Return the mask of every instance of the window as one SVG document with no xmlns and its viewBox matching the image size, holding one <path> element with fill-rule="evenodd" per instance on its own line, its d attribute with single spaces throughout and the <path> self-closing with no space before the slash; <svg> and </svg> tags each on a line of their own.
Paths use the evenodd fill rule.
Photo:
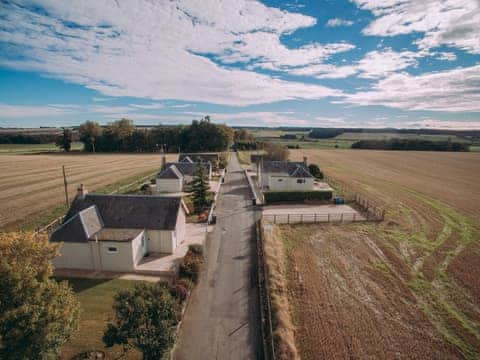
<svg viewBox="0 0 480 360">
<path fill-rule="evenodd" d="M 297 179 L 297 183 L 302 184 L 306 182 L 306 180 L 304 179 Z"/>
<path fill-rule="evenodd" d="M 283 181 L 283 179 L 279 179 L 276 181 L 281 182 Z"/>
<path fill-rule="evenodd" d="M 119 248 L 115 247 L 111 246 L 113 247 L 108 247 L 107 250 L 108 253 L 118 253 L 118 249 Z"/>
<path fill-rule="evenodd" d="M 141 240 L 141 244 L 144 249 L 145 246 L 145 236 L 143 235 Z"/>
</svg>

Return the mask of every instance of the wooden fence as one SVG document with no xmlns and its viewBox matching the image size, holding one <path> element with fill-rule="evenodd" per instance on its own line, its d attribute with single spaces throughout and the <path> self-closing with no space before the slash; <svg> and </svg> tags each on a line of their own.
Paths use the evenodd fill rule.
<svg viewBox="0 0 480 360">
<path fill-rule="evenodd" d="M 359 193 L 352 191 L 349 186 L 342 182 L 332 178 L 328 176 L 324 176 L 324 180 L 332 186 L 338 192 L 344 197 L 346 203 L 352 203 L 356 205 L 366 214 L 365 217 L 370 221 L 383 221 L 385 216 L 385 210 L 381 207 L 376 204 L 376 202 Z"/>
</svg>

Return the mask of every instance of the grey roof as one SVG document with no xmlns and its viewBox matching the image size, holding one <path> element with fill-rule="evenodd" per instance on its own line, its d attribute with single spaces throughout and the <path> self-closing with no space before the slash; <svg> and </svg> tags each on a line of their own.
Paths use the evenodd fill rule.
<svg viewBox="0 0 480 360">
<path fill-rule="evenodd" d="M 195 162 L 188 156 L 184 156 L 186 157 L 182 157 L 179 161 L 179 162 L 186 163 L 191 163 Z"/>
<path fill-rule="evenodd" d="M 176 225 L 177 217 L 181 204 L 181 197 L 170 197 L 150 195 L 116 195 L 88 194 L 84 197 L 76 197 L 69 210 L 66 216 L 66 221 L 74 217 L 77 213 L 86 208 L 95 204 L 106 228 L 127 228 L 140 229 L 163 230 L 174 230 Z"/>
<path fill-rule="evenodd" d="M 180 172 L 176 166 L 172 164 L 173 165 L 171 165 L 167 167 L 157 175 L 157 178 L 166 179 L 182 179 L 183 177 L 182 173 Z"/>
<path fill-rule="evenodd" d="M 195 162 L 218 162 L 219 160 L 219 154 L 217 153 L 183 153 L 179 155 L 179 161 L 182 162 L 182 160 L 186 157 L 188 157 Z"/>
<path fill-rule="evenodd" d="M 205 171 L 208 173 L 210 170 L 211 165 L 210 164 L 197 162 L 195 163 L 181 162 L 179 162 L 175 163 L 168 163 L 164 166 L 169 167 L 173 164 L 183 176 L 195 176 L 198 171 L 199 167 L 204 167 Z"/>
<path fill-rule="evenodd" d="M 304 177 L 313 177 L 303 162 L 278 161 L 263 161 L 263 172 L 275 176 L 281 176 Z"/>
<path fill-rule="evenodd" d="M 52 242 L 86 242 L 93 235 L 102 229 L 103 225 L 103 222 L 96 206 L 92 205 L 78 212 L 68 219 L 66 218 L 63 224 L 52 233 L 50 238 Z"/>
</svg>

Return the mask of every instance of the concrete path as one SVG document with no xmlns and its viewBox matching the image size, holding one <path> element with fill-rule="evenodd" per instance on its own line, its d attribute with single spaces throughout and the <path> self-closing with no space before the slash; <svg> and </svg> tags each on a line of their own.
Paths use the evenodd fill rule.
<svg viewBox="0 0 480 360">
<path fill-rule="evenodd" d="M 217 209 L 217 222 L 214 231 L 208 236 L 206 254 L 207 262 L 199 284 L 194 291 L 182 324 L 174 358 L 180 360 L 207 359 L 260 359 L 261 343 L 258 296 L 256 282 L 254 225 L 256 213 L 251 204 L 252 195 L 245 176 L 234 153 L 231 157 L 225 182 L 222 188 Z"/>
</svg>

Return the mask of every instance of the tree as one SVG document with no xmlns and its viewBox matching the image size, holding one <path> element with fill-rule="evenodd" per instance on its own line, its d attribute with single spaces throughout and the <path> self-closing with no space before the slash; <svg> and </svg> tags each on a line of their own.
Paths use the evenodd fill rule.
<svg viewBox="0 0 480 360">
<path fill-rule="evenodd" d="M 207 207 L 209 203 L 209 188 L 208 177 L 204 166 L 199 166 L 196 174 L 191 186 L 193 200 L 193 204 L 196 212 L 199 213 Z"/>
<path fill-rule="evenodd" d="M 80 141 L 83 142 L 85 151 L 91 152 L 95 152 L 95 143 L 97 138 L 101 136 L 103 131 L 101 127 L 98 123 L 91 121 L 87 121 L 80 125 L 79 129 Z"/>
<path fill-rule="evenodd" d="M 64 282 L 58 283 L 50 278 L 52 274 L 51 259 L 57 255 L 59 250 L 58 246 L 49 243 L 47 235 L 36 235 L 32 233 L 0 233 L 0 359 L 48 359 L 57 357 L 62 346 L 78 328 L 79 312 L 79 303 L 68 284 Z"/>
<path fill-rule="evenodd" d="M 235 141 L 250 142 L 254 141 L 254 137 L 253 134 L 248 131 L 244 129 L 239 129 L 234 131 L 234 139 Z"/>
<path fill-rule="evenodd" d="M 71 149 L 71 144 L 73 140 L 73 136 L 72 131 L 66 128 L 63 128 L 63 134 L 57 137 L 56 142 L 55 140 L 55 145 L 59 147 L 68 153 Z"/>
<path fill-rule="evenodd" d="M 289 155 L 289 151 L 288 148 L 279 144 L 276 144 L 272 142 L 269 142 L 265 144 L 264 149 L 266 153 L 264 156 L 265 161 L 266 160 L 271 160 L 284 161 L 288 160 Z"/>
<path fill-rule="evenodd" d="M 319 179 L 323 179 L 323 174 L 317 164 L 311 164 L 307 166 L 310 172 L 314 177 Z"/>
<path fill-rule="evenodd" d="M 121 291 L 115 296 L 113 308 L 115 313 L 115 319 L 113 323 L 109 323 L 103 337 L 103 341 L 108 348 L 116 344 L 123 346 L 124 354 L 131 348 L 136 348 L 142 352 L 145 360 L 162 359 L 174 343 L 176 326 L 178 322 L 178 304 L 171 295 L 167 286 L 163 284 L 138 283 L 133 289 Z"/>
</svg>

